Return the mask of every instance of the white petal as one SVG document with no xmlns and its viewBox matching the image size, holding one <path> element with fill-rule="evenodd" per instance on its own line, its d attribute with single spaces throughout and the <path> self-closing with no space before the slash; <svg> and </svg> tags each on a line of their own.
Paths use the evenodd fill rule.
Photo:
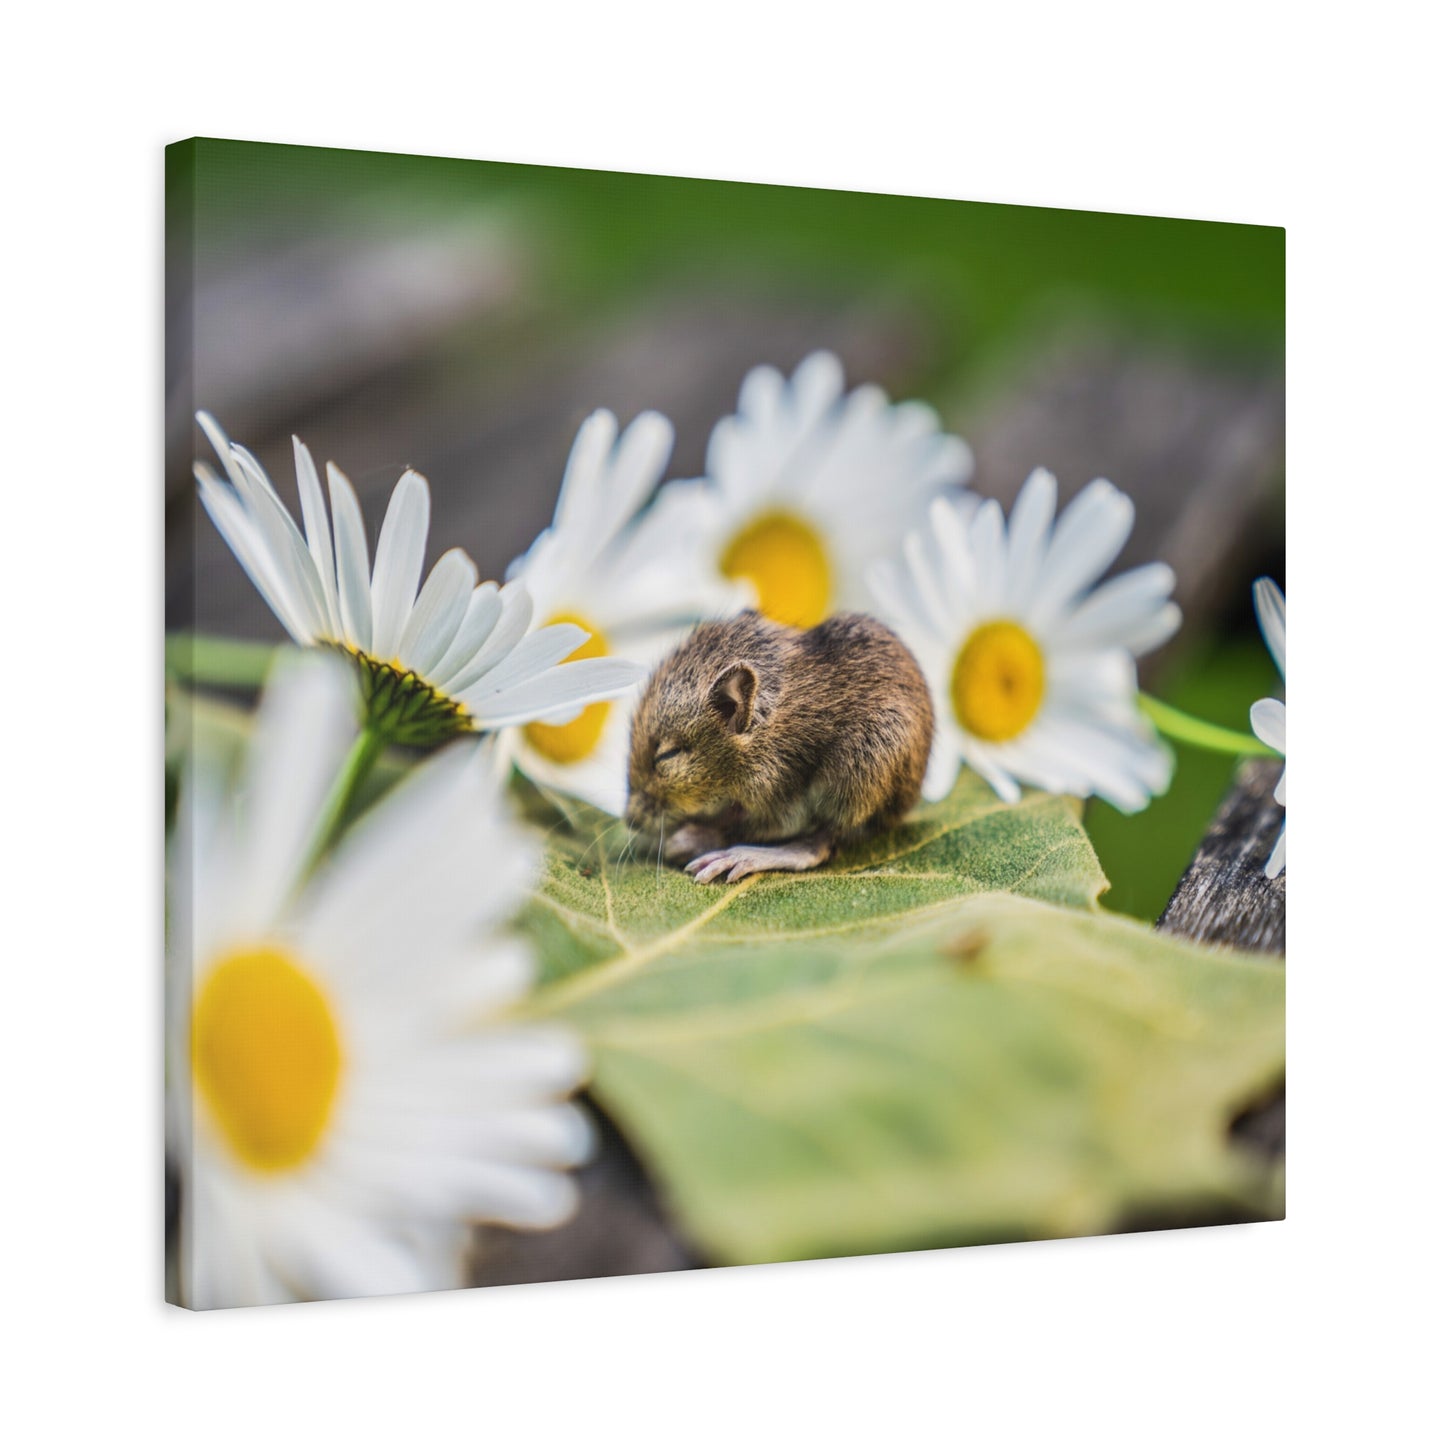
<svg viewBox="0 0 1445 1445">
<path fill-rule="evenodd" d="M 304 646 L 313 642 L 314 634 L 295 598 L 293 589 L 280 575 L 273 554 L 239 499 L 205 468 L 196 468 L 202 504 L 248 576 L 274 614 L 297 643 Z"/>
<path fill-rule="evenodd" d="M 484 728 L 497 728 L 552 717 L 568 707 L 574 708 L 620 695 L 645 678 L 645 670 L 636 664 L 621 658 L 596 658 L 561 664 L 538 677 L 530 678 L 496 695 L 490 694 L 486 677 L 458 697 Z"/>
<path fill-rule="evenodd" d="M 460 1285 L 463 1281 L 454 1275 L 440 1277 L 427 1273 L 417 1252 L 350 1211 L 298 1192 L 287 1204 L 285 1227 L 271 1230 L 266 1249 L 281 1274 L 295 1283 L 302 1294 L 310 1299 L 331 1299 L 412 1292 Z"/>
<path fill-rule="evenodd" d="M 297 437 L 293 436 L 296 471 L 308 546 L 322 587 L 329 637 L 339 640 L 343 634 L 331 529 L 316 468 L 310 451 Z"/>
<path fill-rule="evenodd" d="M 485 674 L 483 681 L 489 693 L 496 694 L 517 683 L 531 679 L 563 661 L 587 641 L 591 635 L 582 627 L 569 623 L 559 623 L 544 627 L 523 638 L 504 660 Z"/>
<path fill-rule="evenodd" d="M 1285 625 L 1286 621 L 1285 598 L 1278 586 L 1271 579 L 1261 578 L 1255 582 L 1253 592 L 1256 609 L 1263 636 L 1281 675 L 1285 677 Z"/>
<path fill-rule="evenodd" d="M 1256 736 L 1268 746 L 1281 753 L 1285 752 L 1285 705 L 1277 699 L 1270 698 L 1255 702 L 1250 709 L 1251 724 Z"/>
<path fill-rule="evenodd" d="M 564 473 L 554 517 L 554 524 L 558 527 L 589 521 L 599 506 L 599 491 L 602 485 L 608 457 L 616 441 L 618 430 L 617 418 L 609 411 L 598 408 L 583 422 L 575 438 Z"/>
<path fill-rule="evenodd" d="M 345 475 L 333 463 L 328 463 L 327 470 L 335 532 L 339 601 L 345 640 L 361 650 L 370 650 L 372 633 L 372 611 L 369 575 L 370 569 L 364 520 L 354 490 Z"/>
<path fill-rule="evenodd" d="M 526 583 L 519 578 L 506 584 L 499 592 L 497 618 L 483 645 L 475 650 L 471 658 L 456 670 L 446 684 L 448 694 L 457 698 L 479 682 L 487 673 L 509 655 L 531 625 L 533 614 L 533 601 Z"/>
<path fill-rule="evenodd" d="M 335 781 L 348 746 L 355 735 L 356 689 L 349 669 L 338 657 L 311 653 L 296 661 L 278 666 L 265 689 L 237 798 L 243 814 L 239 851 L 232 886 L 239 901 L 235 908 L 253 930 L 265 930 L 274 923 L 313 846 L 324 800 Z"/>
<path fill-rule="evenodd" d="M 434 566 L 417 599 L 402 635 L 398 654 L 401 662 L 424 677 L 430 678 L 432 669 L 454 640 L 467 611 L 470 599 L 477 585 L 477 569 L 464 551 L 455 548 L 445 553 Z"/>
<path fill-rule="evenodd" d="M 1180 609 L 1166 600 L 1175 583 L 1173 570 L 1164 563 L 1155 563 L 1130 570 L 1101 584 L 1058 626 L 1057 641 L 1061 647 L 1082 649 L 1124 647 L 1137 656 L 1166 639 L 1178 627 Z"/>
<path fill-rule="evenodd" d="M 960 631 L 978 607 L 979 580 L 970 540 L 970 524 L 979 503 L 966 493 L 963 497 L 941 496 L 931 502 L 928 515 L 937 548 L 944 590 Z"/>
<path fill-rule="evenodd" d="M 944 742 L 941 737 L 936 737 L 930 756 L 923 785 L 923 797 L 930 802 L 937 802 L 948 796 L 955 784 L 961 767 L 962 759 L 955 746 Z"/>
<path fill-rule="evenodd" d="M 245 481 L 240 493 L 254 522 L 265 537 L 279 570 L 286 576 L 294 603 L 311 631 L 319 635 L 326 631 L 328 622 L 323 587 L 312 556 L 300 531 L 257 459 L 241 446 L 232 444 L 235 473 Z"/>
<path fill-rule="evenodd" d="M 1282 825 L 1276 845 L 1264 869 L 1265 877 L 1272 879 L 1278 876 L 1285 868 L 1285 826 Z"/>
<path fill-rule="evenodd" d="M 1096 581 L 1118 556 L 1133 526 L 1134 508 L 1130 498 L 1102 478 L 1089 484 L 1060 515 L 1042 564 L 1038 586 L 1030 604 L 1030 617 L 1043 621 L 1059 614 L 1076 595 Z"/>
<path fill-rule="evenodd" d="M 1013 506 L 1008 525 L 1008 573 L 1004 601 L 1009 610 L 1017 611 L 1025 606 L 1034 589 L 1045 555 L 1049 531 L 1054 519 L 1057 499 L 1056 477 L 1043 468 L 1036 468 L 1026 480 Z"/>
<path fill-rule="evenodd" d="M 372 636 L 370 650 L 381 661 L 395 659 L 421 576 L 430 517 L 430 493 L 426 480 L 414 471 L 407 471 L 394 488 L 379 538 L 372 579 Z"/>
<path fill-rule="evenodd" d="M 434 685 L 450 693 L 454 679 L 474 658 L 495 627 L 504 608 L 496 582 L 488 581 L 477 587 L 468 599 L 466 609 L 456 634 L 444 653 L 428 674 Z"/>
<path fill-rule="evenodd" d="M 1003 610 L 1007 570 L 1004 517 L 1000 504 L 994 499 L 988 499 L 976 510 L 969 527 L 969 546 L 977 577 L 976 595 L 978 608 L 986 615 L 995 615 Z"/>
</svg>

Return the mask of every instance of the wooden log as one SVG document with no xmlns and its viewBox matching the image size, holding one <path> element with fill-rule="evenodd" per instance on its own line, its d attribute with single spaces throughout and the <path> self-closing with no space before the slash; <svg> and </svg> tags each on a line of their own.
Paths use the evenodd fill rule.
<svg viewBox="0 0 1445 1445">
<path fill-rule="evenodd" d="M 1283 764 L 1257 758 L 1241 765 L 1233 788 L 1216 815 L 1192 863 L 1181 880 L 1157 925 L 1161 931 L 1211 945 L 1226 945 L 1284 956 L 1286 872 L 1271 880 L 1262 872 L 1284 822 L 1284 811 L 1273 798 Z M 1276 1091 L 1250 1104 L 1233 1123 L 1233 1137 L 1272 1159 L 1283 1158 L 1286 1141 L 1286 1091 L 1282 1082 Z"/>
<path fill-rule="evenodd" d="M 1217 813 L 1195 857 L 1158 922 L 1159 930 L 1206 944 L 1221 944 L 1284 956 L 1286 874 L 1268 880 L 1262 872 L 1284 822 L 1284 811 L 1272 798 L 1283 764 L 1268 759 L 1253 759 L 1240 766 L 1233 789 Z"/>
</svg>

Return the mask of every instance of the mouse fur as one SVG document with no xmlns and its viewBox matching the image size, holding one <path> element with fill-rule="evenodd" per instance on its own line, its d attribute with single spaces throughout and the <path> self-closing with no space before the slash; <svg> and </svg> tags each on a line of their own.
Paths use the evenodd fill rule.
<svg viewBox="0 0 1445 1445">
<path fill-rule="evenodd" d="M 628 821 L 638 831 L 663 837 L 665 856 L 704 882 L 726 876 L 729 882 L 766 869 L 802 870 L 824 863 L 838 847 L 895 824 L 917 803 L 933 738 L 934 717 L 928 687 L 912 654 L 886 625 L 861 613 L 840 613 L 803 632 L 748 611 L 725 621 L 702 623 L 656 668 L 634 713 L 630 743 Z"/>
</svg>

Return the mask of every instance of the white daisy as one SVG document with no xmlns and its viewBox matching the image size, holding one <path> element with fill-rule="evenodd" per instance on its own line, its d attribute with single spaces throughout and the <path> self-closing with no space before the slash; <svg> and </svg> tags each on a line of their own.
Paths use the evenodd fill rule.
<svg viewBox="0 0 1445 1445">
<path fill-rule="evenodd" d="M 1253 594 L 1257 614 L 1263 636 L 1283 681 L 1285 677 L 1285 631 L 1286 611 L 1284 594 L 1271 579 L 1261 578 L 1254 583 Z M 1285 703 L 1272 697 L 1255 702 L 1251 709 L 1251 722 L 1254 733 L 1263 743 L 1285 755 Z M 1285 825 L 1282 824 L 1276 845 L 1264 869 L 1265 875 L 1273 880 L 1285 869 Z M 1275 801 L 1283 808 L 1286 800 L 1285 773 L 1283 769 L 1274 794 Z"/>
<path fill-rule="evenodd" d="M 704 480 L 669 484 L 663 495 L 685 488 L 693 503 L 688 520 L 700 565 L 747 584 L 758 609 L 781 622 L 808 628 L 835 611 L 870 607 L 864 574 L 868 562 L 895 553 L 907 529 L 922 524 L 929 500 L 943 489 L 966 481 L 972 470 L 972 455 L 962 439 L 941 433 L 935 412 L 917 400 L 891 406 L 882 389 L 866 384 L 845 395 L 843 367 L 833 354 L 818 351 L 802 361 L 789 381 L 771 366 L 755 367 L 742 383 L 737 413 L 718 422 L 710 438 Z"/>
<path fill-rule="evenodd" d="M 973 506 L 939 498 L 930 507 L 928 527 L 906 537 L 901 560 L 874 565 L 869 576 L 883 610 L 916 655 L 932 689 L 937 725 L 924 791 L 931 801 L 949 793 L 962 763 L 974 769 L 1008 802 L 1020 798 L 1020 783 L 1079 796 L 1096 794 L 1125 811 L 1137 811 L 1169 783 L 1173 758 L 1138 711 L 1135 658 L 1172 636 L 1180 621 L 1179 608 L 1168 599 L 1175 579 L 1165 564 L 1146 565 L 1094 586 L 1119 553 L 1133 525 L 1131 500 L 1105 480 L 1090 483 L 1055 521 L 1057 489 L 1054 477 L 1040 468 L 1026 480 L 1007 523 L 997 500 Z"/>
<path fill-rule="evenodd" d="M 567 1031 L 508 1025 L 501 1016 L 531 985 L 533 960 L 521 942 L 499 932 L 524 896 L 537 864 L 536 848 L 505 812 L 486 746 L 456 745 L 424 764 L 356 824 L 317 873 L 305 875 L 325 797 L 355 731 L 351 683 L 341 662 L 313 656 L 280 667 L 263 698 L 252 742 L 235 788 L 202 756 L 182 784 L 168 877 L 167 1134 L 183 1183 L 179 1271 L 186 1302 L 198 1308 L 451 1287 L 463 1283 L 467 1224 L 483 1220 L 523 1227 L 555 1226 L 573 1211 L 576 1187 L 562 1171 L 584 1159 L 590 1140 L 585 1118 L 564 1099 L 584 1078 L 584 1053 Z"/>
<path fill-rule="evenodd" d="M 553 523 L 508 570 L 509 586 L 524 584 L 536 602 L 536 617 L 554 625 L 576 625 L 588 635 L 574 658 L 628 659 L 642 677 L 698 620 L 736 610 L 746 602 L 745 592 L 699 564 L 685 543 L 690 534 L 688 494 L 667 488 L 652 502 L 674 441 L 670 422 L 655 412 L 640 414 L 619 437 L 617 419 L 601 409 L 587 419 L 578 432 L 564 474 Z M 540 784 L 561 790 L 618 816 L 625 806 L 627 743 L 635 691 L 624 698 L 571 707 L 505 736 L 503 744 L 522 772 Z"/>
<path fill-rule="evenodd" d="M 420 745 L 441 741 L 458 733 L 522 723 L 563 707 L 575 707 L 627 691 L 640 677 L 640 669 L 618 658 L 600 658 L 563 667 L 557 665 L 587 641 L 586 631 L 570 624 L 532 630 L 533 603 L 523 585 L 478 584 L 477 569 L 465 552 L 452 548 L 437 561 L 418 594 L 429 528 L 430 494 L 426 480 L 413 470 L 404 473 L 393 492 L 378 541 L 374 568 L 370 566 L 364 520 L 353 487 L 334 463 L 327 467 L 332 516 L 330 520 L 309 449 L 293 438 L 305 534 L 304 538 L 262 467 L 244 447 L 231 443 L 209 414 L 197 418 L 224 464 L 229 486 L 202 462 L 195 467 L 202 503 L 252 581 L 297 644 L 336 646 L 354 658 L 361 676 L 369 724 L 389 741 Z"/>
</svg>

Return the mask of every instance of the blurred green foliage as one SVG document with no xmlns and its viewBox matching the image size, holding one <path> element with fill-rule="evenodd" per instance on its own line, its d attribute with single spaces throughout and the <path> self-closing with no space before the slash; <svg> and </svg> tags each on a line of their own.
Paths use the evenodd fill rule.
<svg viewBox="0 0 1445 1445">
<path fill-rule="evenodd" d="M 1284 331 L 1284 232 L 1280 228 L 819 189 L 213 140 L 199 141 L 194 200 L 197 224 L 234 234 L 281 219 L 297 234 L 336 223 L 339 210 L 391 212 L 400 205 L 437 219 L 480 207 L 517 218 L 538 242 L 552 300 L 570 309 L 597 309 L 680 278 L 738 272 L 784 294 L 823 294 L 839 300 L 886 291 L 917 303 L 937 325 L 930 381 L 983 378 L 1035 312 L 1054 303 L 1100 308 L 1113 317 L 1209 341 L 1282 354 Z"/>
</svg>

